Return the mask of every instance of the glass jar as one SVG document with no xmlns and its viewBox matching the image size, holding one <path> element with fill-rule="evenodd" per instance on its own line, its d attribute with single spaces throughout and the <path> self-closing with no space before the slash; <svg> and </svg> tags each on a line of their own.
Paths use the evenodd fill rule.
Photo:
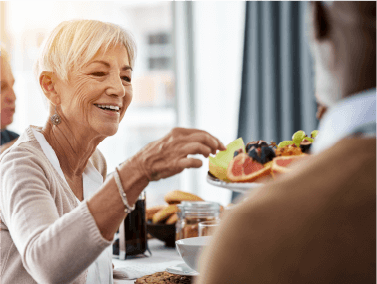
<svg viewBox="0 0 377 284">
<path fill-rule="evenodd" d="M 178 209 L 177 216 L 178 218 L 176 224 L 175 222 L 176 230 L 176 238 L 174 239 L 178 240 L 182 239 L 181 233 L 182 217 L 182 210 L 183 204 L 177 204 Z"/>
<path fill-rule="evenodd" d="M 198 237 L 198 228 L 200 222 L 206 221 L 219 220 L 220 208 L 219 203 L 213 202 L 198 201 L 192 202 L 185 201 L 180 204 L 180 218 L 177 223 L 177 231 L 176 236 L 177 240 L 182 239 L 194 237 Z"/>
</svg>

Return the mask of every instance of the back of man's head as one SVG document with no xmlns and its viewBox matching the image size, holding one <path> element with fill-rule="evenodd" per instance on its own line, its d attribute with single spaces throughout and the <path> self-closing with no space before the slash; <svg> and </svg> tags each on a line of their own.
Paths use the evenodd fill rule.
<svg viewBox="0 0 377 284">
<path fill-rule="evenodd" d="M 316 91 L 319 102 L 327 106 L 331 106 L 341 99 L 359 92 L 376 86 L 376 1 L 370 2 L 364 1 L 360 2 L 328 1 L 323 2 L 311 2 L 312 37 L 311 44 L 315 61 L 316 69 Z"/>
</svg>

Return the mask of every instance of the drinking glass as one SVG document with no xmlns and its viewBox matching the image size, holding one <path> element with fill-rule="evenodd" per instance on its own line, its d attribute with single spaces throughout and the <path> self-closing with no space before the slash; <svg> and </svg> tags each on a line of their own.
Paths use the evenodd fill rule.
<svg viewBox="0 0 377 284">
<path fill-rule="evenodd" d="M 208 221 L 200 222 L 199 225 L 199 237 L 202 236 L 209 236 L 213 235 L 214 232 L 217 226 L 218 227 L 220 225 L 220 221 L 218 220 L 211 220 L 213 221 Z"/>
</svg>

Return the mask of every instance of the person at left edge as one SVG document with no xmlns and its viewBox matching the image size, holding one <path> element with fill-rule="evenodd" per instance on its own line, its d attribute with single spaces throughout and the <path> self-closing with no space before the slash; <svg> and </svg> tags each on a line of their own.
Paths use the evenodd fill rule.
<svg viewBox="0 0 377 284">
<path fill-rule="evenodd" d="M 13 122 L 13 116 L 15 112 L 15 104 L 16 96 L 13 87 L 15 80 L 12 73 L 9 57 L 7 53 L 3 44 L 1 44 L 0 47 L 1 52 L 0 55 L 1 73 L 0 71 L 1 77 L 1 132 L 0 137 L 1 135 L 0 152 L 1 152 L 10 147 L 16 141 L 19 136 L 18 134 L 5 128 Z"/>
</svg>

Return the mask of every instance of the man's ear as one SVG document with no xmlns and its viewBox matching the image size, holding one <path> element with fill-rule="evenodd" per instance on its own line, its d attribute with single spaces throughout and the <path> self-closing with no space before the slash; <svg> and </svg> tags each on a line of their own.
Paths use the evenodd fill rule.
<svg viewBox="0 0 377 284">
<path fill-rule="evenodd" d="M 311 1 L 313 20 L 314 36 L 316 40 L 321 41 L 328 37 L 329 36 L 330 26 L 328 13 L 322 3 L 322 1 Z"/>
<path fill-rule="evenodd" d="M 61 102 L 60 95 L 57 93 L 56 88 L 56 76 L 51 72 L 47 71 L 43 71 L 40 76 L 39 78 L 39 82 L 42 89 L 45 95 L 50 102 L 55 105 L 59 105 Z"/>
</svg>

